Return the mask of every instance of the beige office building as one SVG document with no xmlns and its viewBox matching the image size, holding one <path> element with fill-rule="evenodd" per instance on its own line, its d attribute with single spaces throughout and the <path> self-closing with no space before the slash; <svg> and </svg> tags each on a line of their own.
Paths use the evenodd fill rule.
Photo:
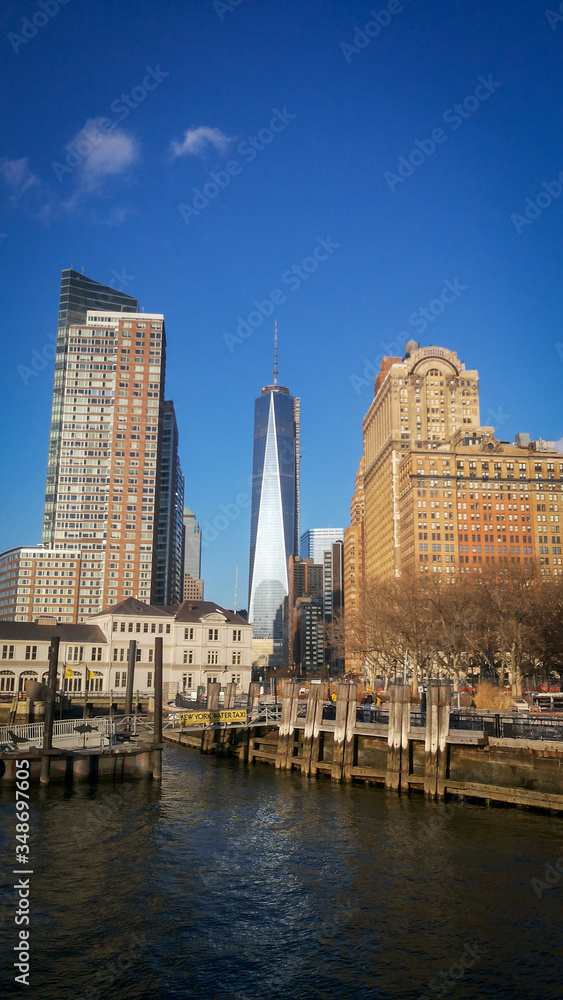
<svg viewBox="0 0 563 1000">
<path fill-rule="evenodd" d="M 479 426 L 478 372 L 473 369 L 467 370 L 454 351 L 436 347 L 421 348 L 414 340 L 406 344 L 405 358 L 384 358 L 374 384 L 374 398 L 363 422 L 365 507 L 364 541 L 366 581 L 399 575 L 401 571 L 401 545 L 399 467 L 405 457 L 423 450 L 436 451 L 452 438 L 460 429 L 468 431 Z"/>
</svg>

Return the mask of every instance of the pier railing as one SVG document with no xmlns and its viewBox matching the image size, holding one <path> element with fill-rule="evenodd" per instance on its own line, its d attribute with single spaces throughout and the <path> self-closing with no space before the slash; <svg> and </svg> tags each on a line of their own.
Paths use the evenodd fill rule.
<svg viewBox="0 0 563 1000">
<path fill-rule="evenodd" d="M 101 716 L 85 720 L 76 719 L 56 721 L 53 727 L 53 744 L 63 749 L 82 745 L 91 746 L 103 744 L 106 739 L 110 744 L 134 737 L 152 738 L 154 731 L 154 714 L 135 714 L 126 716 Z M 563 720 L 530 716 L 520 716 L 497 713 L 481 714 L 473 712 L 451 711 L 449 719 L 449 730 L 484 732 L 490 737 L 524 740 L 557 741 L 563 742 Z M 199 722 L 187 725 L 181 718 L 181 712 L 173 712 L 163 719 L 163 731 L 175 731 L 188 729 L 199 730 L 218 728 L 245 728 L 280 724 L 283 707 L 278 703 L 262 703 L 248 708 L 245 722 Z M 43 723 L 0 727 L 0 747 L 25 749 L 40 748 L 43 738 Z M 389 713 L 384 707 L 364 706 L 357 709 L 356 722 L 380 725 L 389 725 Z M 410 709 L 410 729 L 425 729 L 426 713 L 416 709 Z M 325 701 L 322 711 L 322 721 L 330 723 L 336 718 L 335 704 Z M 297 719 L 306 719 L 307 702 L 297 702 Z"/>
<path fill-rule="evenodd" d="M 115 720 L 108 717 L 100 717 L 95 719 L 85 720 L 76 719 L 55 721 L 53 725 L 53 741 L 62 746 L 67 743 L 86 739 L 90 742 L 97 737 L 107 737 L 115 731 Z M 25 725 L 6 726 L 0 727 L 0 745 L 21 745 L 26 748 L 41 747 L 43 739 L 44 724 L 38 722 Z"/>
</svg>

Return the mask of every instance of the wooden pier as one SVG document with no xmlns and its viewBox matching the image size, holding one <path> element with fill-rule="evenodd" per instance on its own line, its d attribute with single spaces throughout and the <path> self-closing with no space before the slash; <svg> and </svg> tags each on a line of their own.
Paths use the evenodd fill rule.
<svg viewBox="0 0 563 1000">
<path fill-rule="evenodd" d="M 489 737 L 484 731 L 450 729 L 450 683 L 431 680 L 428 685 L 425 726 L 413 717 L 410 688 L 400 684 L 390 688 L 389 716 L 384 722 L 360 721 L 355 684 L 338 684 L 335 717 L 326 719 L 326 693 L 321 685 L 311 685 L 305 702 L 300 696 L 302 682 L 286 682 L 280 705 L 249 709 L 248 724 L 241 727 L 217 724 L 209 727 L 204 738 L 192 727 L 164 731 L 162 738 L 210 752 L 234 754 L 248 763 L 266 763 L 280 770 L 296 770 L 311 778 L 322 774 L 336 781 L 379 785 L 396 794 L 419 792 L 436 801 L 452 796 L 493 804 L 540 808 L 563 813 L 563 741 Z"/>
</svg>

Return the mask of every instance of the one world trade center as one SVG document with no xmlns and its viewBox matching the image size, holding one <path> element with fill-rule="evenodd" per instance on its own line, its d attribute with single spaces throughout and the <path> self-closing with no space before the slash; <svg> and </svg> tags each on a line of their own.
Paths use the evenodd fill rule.
<svg viewBox="0 0 563 1000">
<path fill-rule="evenodd" d="M 282 639 L 282 602 L 288 591 L 288 556 L 298 554 L 299 526 L 300 400 L 290 395 L 289 390 L 277 383 L 277 330 L 274 360 L 273 384 L 264 387 L 255 402 L 249 573 L 249 620 L 253 625 L 253 637 L 259 639 L 273 639 L 275 648 Z"/>
</svg>

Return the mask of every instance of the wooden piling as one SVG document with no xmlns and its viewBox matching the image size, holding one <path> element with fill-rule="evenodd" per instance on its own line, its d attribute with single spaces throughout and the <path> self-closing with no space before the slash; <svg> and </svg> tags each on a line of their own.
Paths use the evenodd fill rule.
<svg viewBox="0 0 563 1000">
<path fill-rule="evenodd" d="M 410 725 L 410 686 L 401 684 L 393 684 L 390 689 L 387 765 L 385 784 L 387 789 L 400 792 L 403 785 L 408 790 L 409 750 L 408 733 Z M 402 780 L 403 771 L 407 772 Z"/>
<path fill-rule="evenodd" d="M 333 758 L 331 772 L 332 779 L 338 781 L 351 780 L 351 773 L 354 762 L 354 748 L 355 738 L 353 730 L 356 723 L 356 713 L 357 685 L 353 684 L 338 683 L 337 688 L 336 715 L 335 721 Z"/>
<path fill-rule="evenodd" d="M 449 682 L 430 680 L 428 684 L 425 748 L 425 779 L 424 786 L 425 794 L 431 798 L 443 798 L 447 774 L 448 758 L 447 738 L 449 729 L 449 723 L 451 695 Z"/>
<path fill-rule="evenodd" d="M 282 693 L 282 707 L 278 738 L 278 742 L 276 762 L 276 769 L 291 769 L 293 761 L 294 733 L 297 716 L 297 711 L 300 682 L 285 682 Z"/>
<path fill-rule="evenodd" d="M 51 692 L 50 697 L 46 700 L 43 740 L 43 750 L 46 751 L 41 758 L 41 765 L 40 784 L 48 786 L 50 777 L 50 756 L 49 752 L 52 748 L 52 738 L 54 718 L 55 696 L 56 689 L 60 639 L 56 636 L 51 638 L 48 656 L 49 657 L 48 686 Z"/>
<path fill-rule="evenodd" d="M 231 745 L 234 731 L 229 726 L 225 726 L 225 728 L 220 730 L 219 734 L 218 745 L 221 752 L 227 752 L 227 748 Z M 236 683 L 230 683 L 226 685 L 223 706 L 226 709 L 231 709 L 235 707 L 236 693 Z"/>
<path fill-rule="evenodd" d="M 317 766 L 319 758 L 319 737 L 324 705 L 324 685 L 311 685 L 308 693 L 307 706 L 301 762 L 302 773 L 309 776 L 317 774 Z"/>
<path fill-rule="evenodd" d="M 155 746 L 152 756 L 152 770 L 153 778 L 160 781 L 162 777 L 162 727 L 163 671 L 163 640 L 161 635 L 155 638 L 155 645 L 154 660 L 155 664 L 154 687 L 154 726 L 153 743 Z"/>
<path fill-rule="evenodd" d="M 218 712 L 219 708 L 219 703 L 220 683 L 208 681 L 207 690 L 207 710 L 213 712 Z M 218 739 L 218 731 L 215 729 L 203 730 L 202 739 L 202 744 L 201 749 L 203 753 L 210 753 L 216 750 Z"/>
<path fill-rule="evenodd" d="M 132 713 L 133 699 L 133 691 L 134 675 L 136 659 L 136 640 L 129 640 L 128 661 L 124 710 L 124 716 L 130 716 Z"/>
</svg>

